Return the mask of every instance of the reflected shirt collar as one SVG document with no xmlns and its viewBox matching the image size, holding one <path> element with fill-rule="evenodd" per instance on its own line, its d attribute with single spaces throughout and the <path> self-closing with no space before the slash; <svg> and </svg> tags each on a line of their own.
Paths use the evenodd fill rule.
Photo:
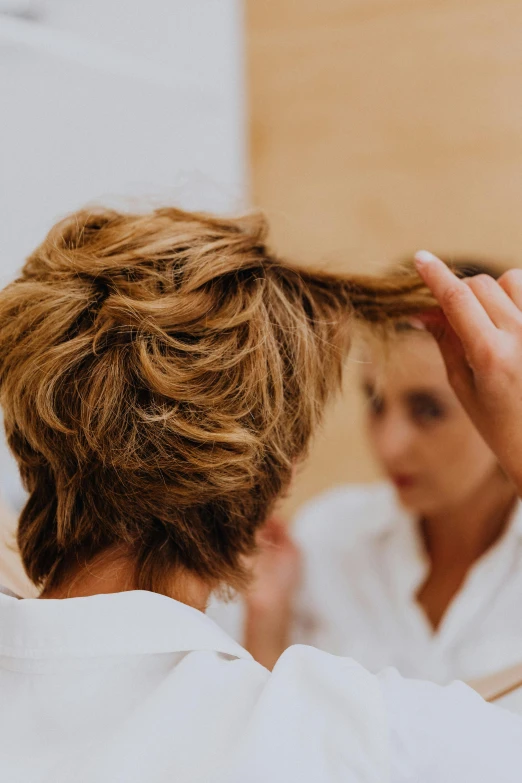
<svg viewBox="0 0 522 783">
<path fill-rule="evenodd" d="M 390 555 L 393 566 L 391 576 L 395 584 L 395 588 L 401 596 L 409 595 L 413 598 L 429 574 L 430 563 L 421 534 L 417 518 L 402 507 L 394 496 L 394 509 L 379 532 L 387 540 L 387 549 Z M 486 554 L 475 564 L 474 569 L 486 558 L 496 557 L 498 551 L 502 552 L 510 549 L 515 540 L 522 539 L 522 502 L 517 499 L 510 516 L 510 520 L 502 536 Z"/>
</svg>

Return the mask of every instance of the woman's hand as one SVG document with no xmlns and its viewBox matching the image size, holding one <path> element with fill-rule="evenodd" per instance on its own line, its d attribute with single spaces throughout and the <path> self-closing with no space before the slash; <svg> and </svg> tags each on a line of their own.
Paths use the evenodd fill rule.
<svg viewBox="0 0 522 783">
<path fill-rule="evenodd" d="M 301 558 L 299 549 L 290 536 L 287 524 L 273 517 L 263 526 L 258 539 L 259 548 L 255 560 L 253 570 L 254 578 L 247 594 L 247 603 L 258 611 L 278 611 L 292 604 L 299 583 Z"/>
<path fill-rule="evenodd" d="M 289 644 L 290 628 L 292 617 L 292 607 L 300 576 L 301 556 L 298 548 L 290 536 L 286 524 L 276 519 L 270 519 L 261 530 L 259 538 L 259 549 L 254 562 L 253 570 L 254 576 L 253 581 L 246 595 L 246 611 L 245 646 L 258 661 L 268 668 L 272 668 L 280 655 Z"/>
<path fill-rule="evenodd" d="M 449 380 L 455 392 L 477 428 L 495 453 L 505 471 L 510 475 L 518 490 L 522 495 L 522 270 L 510 270 L 497 281 L 485 274 L 463 280 L 457 279 L 444 263 L 426 251 L 420 251 L 415 258 L 418 271 L 440 305 L 441 310 L 421 314 L 420 319 L 424 325 L 436 338 L 446 365 Z"/>
</svg>

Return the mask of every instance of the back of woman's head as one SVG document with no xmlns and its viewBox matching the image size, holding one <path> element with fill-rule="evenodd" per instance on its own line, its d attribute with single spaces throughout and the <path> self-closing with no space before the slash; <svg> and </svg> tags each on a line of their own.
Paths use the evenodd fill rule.
<svg viewBox="0 0 522 783">
<path fill-rule="evenodd" d="M 0 294 L 0 395 L 9 443 L 18 461 L 29 496 L 19 522 L 18 541 L 25 569 L 35 584 L 48 588 L 61 584 L 73 569 L 110 547 L 123 547 L 134 554 L 136 565 L 135 587 L 163 591 L 172 568 L 193 572 L 215 587 L 222 582 L 237 587 L 243 580 L 242 557 L 253 549 L 255 532 L 289 482 L 293 464 L 303 456 L 330 392 L 339 384 L 343 357 L 349 345 L 349 316 L 356 310 L 369 320 L 381 320 L 391 314 L 413 311 L 429 299 L 416 281 L 377 285 L 295 270 L 270 254 L 265 245 L 265 224 L 261 217 L 225 219 L 164 208 L 144 215 L 97 209 L 80 211 L 55 226 L 26 263 L 19 278 Z"/>
</svg>

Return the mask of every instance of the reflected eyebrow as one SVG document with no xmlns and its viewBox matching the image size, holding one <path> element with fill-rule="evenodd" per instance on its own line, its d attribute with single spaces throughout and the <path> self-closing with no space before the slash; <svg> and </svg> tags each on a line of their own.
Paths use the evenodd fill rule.
<svg viewBox="0 0 522 783">
<path fill-rule="evenodd" d="M 409 396 L 422 397 L 440 397 L 442 396 L 440 392 L 431 388 L 424 388 L 420 387 L 407 390 L 407 391 L 403 393 Z"/>
<path fill-rule="evenodd" d="M 404 397 L 406 400 L 415 402 L 422 401 L 434 401 L 441 404 L 447 404 L 443 394 L 437 391 L 430 389 L 413 389 L 415 390 L 410 390 L 404 393 Z"/>
<path fill-rule="evenodd" d="M 408 389 L 405 393 L 411 396 L 434 396 L 438 393 L 432 390 L 434 389 L 424 388 L 414 388 L 412 389 Z"/>
</svg>

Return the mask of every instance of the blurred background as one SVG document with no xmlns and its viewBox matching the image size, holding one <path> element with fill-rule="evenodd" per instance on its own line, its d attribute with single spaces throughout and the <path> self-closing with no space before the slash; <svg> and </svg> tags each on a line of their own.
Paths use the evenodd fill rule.
<svg viewBox="0 0 522 783">
<path fill-rule="evenodd" d="M 167 201 L 203 209 L 235 211 L 254 206 L 263 208 L 271 220 L 274 247 L 293 258 L 353 271 L 373 272 L 422 246 L 447 256 L 468 255 L 519 265 L 522 242 L 522 104 L 520 100 L 522 4 L 509 0 L 243 0 L 0 0 L 1 193 L 0 279 L 5 284 L 57 217 L 87 202 L 100 201 L 134 206 Z M 371 480 L 378 476 L 362 431 L 361 401 L 349 371 L 344 396 L 335 404 L 283 511 L 289 516 L 312 495 L 330 485 Z M 3 501 L 13 518 L 24 499 L 10 458 L 3 448 L 0 483 Z"/>
<path fill-rule="evenodd" d="M 520 263 L 522 243 L 522 103 L 518 97 L 522 72 L 522 4 L 510 0 L 349 0 L 251 0 L 245 4 L 251 183 L 251 202 L 268 210 L 276 246 L 290 255 L 307 260 L 323 259 L 332 267 L 371 273 L 424 246 L 446 257 L 467 256 L 497 260 L 514 266 Z M 348 374 L 345 396 L 330 413 L 323 432 L 288 504 L 291 511 L 327 485 L 374 479 L 377 472 L 362 432 L 361 399 Z"/>
</svg>

